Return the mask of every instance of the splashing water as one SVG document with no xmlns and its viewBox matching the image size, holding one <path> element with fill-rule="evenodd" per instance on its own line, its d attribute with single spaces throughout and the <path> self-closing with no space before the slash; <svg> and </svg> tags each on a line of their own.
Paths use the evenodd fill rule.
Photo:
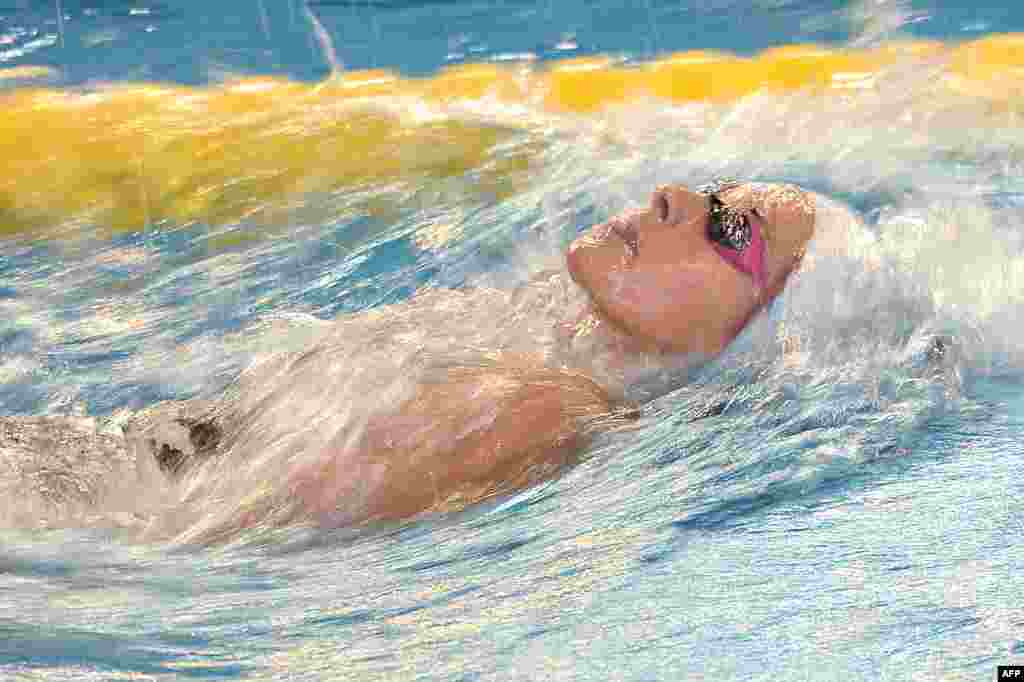
<svg viewBox="0 0 1024 682">
<path fill-rule="evenodd" d="M 909 17 L 898 2 L 875 19 L 863 53 L 767 53 L 742 62 L 663 59 L 659 67 L 627 68 L 601 59 L 503 71 L 483 65 L 418 81 L 381 74 L 314 85 L 268 80 L 193 89 L 153 87 L 8 92 L 24 119 L 3 118 L 7 130 L 48 129 L 27 137 L 57 171 L 8 143 L 13 172 L 0 193 L 6 239 L 0 243 L 0 412 L 93 415 L 114 432 L 125 413 L 165 398 L 217 397 L 242 375 L 245 436 L 229 453 L 175 484 L 151 467 L 129 468 L 89 507 L 48 508 L 38 489 L 2 496 L 0 673 L 15 677 L 122 678 L 450 677 L 604 679 L 615 669 L 628 679 L 768 674 L 783 679 L 854 675 L 896 680 L 912 664 L 951 679 L 973 679 L 1020 657 L 1022 512 L 1014 497 L 1022 469 L 1022 233 L 1019 105 L 1011 69 L 993 69 L 1010 38 L 939 50 L 921 43 L 879 66 L 888 35 Z M 562 272 L 561 252 L 572 235 L 643 200 L 657 183 L 702 181 L 717 174 L 798 183 L 821 193 L 819 233 L 787 291 L 718 360 L 653 394 L 636 423 L 599 432 L 580 464 L 553 481 L 465 509 L 366 530 L 289 524 L 281 484 L 297 439 L 327 438 L 393 402 L 431 367 L 476 362 L 497 351 L 567 357 L 552 322 L 584 302 Z M 778 75 L 774 85 L 748 89 L 741 67 Z M 804 58 L 835 66 L 824 85 L 798 66 Z M 592 373 L 607 371 L 583 344 L 575 359 Z M 731 77 L 708 92 L 702 62 Z M 302 382 L 280 369 L 306 357 Z M 255 509 L 260 523 L 233 523 Z M 195 546 L 212 535 L 227 544 Z"/>
</svg>

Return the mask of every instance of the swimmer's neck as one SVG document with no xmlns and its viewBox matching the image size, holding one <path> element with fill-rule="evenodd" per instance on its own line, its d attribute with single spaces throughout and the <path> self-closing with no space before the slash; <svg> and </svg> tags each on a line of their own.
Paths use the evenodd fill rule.
<svg viewBox="0 0 1024 682">
<path fill-rule="evenodd" d="M 615 404 L 621 402 L 639 404 L 675 389 L 686 382 L 692 371 L 704 365 L 710 358 L 698 353 L 681 353 L 656 347 L 629 333 L 607 317 L 590 299 L 574 298 L 573 303 L 564 308 L 564 316 L 556 324 L 557 346 L 561 351 L 556 362 L 564 368 L 581 372 L 602 386 Z M 584 293 L 577 289 L 573 293 L 580 294 Z"/>
<path fill-rule="evenodd" d="M 565 360 L 570 364 L 577 367 L 605 386 L 613 396 L 625 391 L 636 376 L 636 372 L 642 368 L 658 365 L 670 357 L 665 353 L 635 338 L 607 319 L 598 308 L 589 304 L 559 326 L 558 331 L 562 341 L 562 347 L 566 352 Z"/>
<path fill-rule="evenodd" d="M 606 318 L 599 309 L 590 303 L 582 311 L 561 325 L 563 334 L 567 334 L 571 341 L 579 340 L 588 336 L 596 348 L 609 352 L 624 360 L 627 355 L 652 352 L 652 348 L 628 334 Z"/>
</svg>

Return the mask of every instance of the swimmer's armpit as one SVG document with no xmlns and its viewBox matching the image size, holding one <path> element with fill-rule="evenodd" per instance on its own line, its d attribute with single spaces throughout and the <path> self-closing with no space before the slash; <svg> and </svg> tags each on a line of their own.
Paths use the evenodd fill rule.
<svg viewBox="0 0 1024 682">
<path fill-rule="evenodd" d="M 340 447 L 315 466 L 306 466 L 292 474 L 292 489 L 301 504 L 314 516 L 345 518 L 349 521 L 399 519 L 424 511 L 452 511 L 489 497 L 520 489 L 553 476 L 573 462 L 586 441 L 589 423 L 611 413 L 609 397 L 596 383 L 581 375 L 549 369 L 471 369 L 450 369 L 447 381 L 423 384 L 415 396 L 390 414 L 372 417 L 357 447 Z M 361 509 L 348 506 L 358 498 Z"/>
</svg>

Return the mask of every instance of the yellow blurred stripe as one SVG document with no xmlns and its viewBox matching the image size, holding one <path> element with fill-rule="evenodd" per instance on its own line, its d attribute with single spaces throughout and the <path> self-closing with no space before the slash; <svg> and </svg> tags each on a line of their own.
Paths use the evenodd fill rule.
<svg viewBox="0 0 1024 682">
<path fill-rule="evenodd" d="M 427 100 L 444 102 L 491 97 L 507 101 L 520 101 L 526 98 L 527 90 L 519 77 L 510 69 L 493 64 L 467 64 L 444 69 L 438 75 L 418 82 L 419 91 Z"/>
<path fill-rule="evenodd" d="M 204 88 L 154 84 L 124 84 L 94 93 L 24 86 L 0 90 L 0 151 L 6 167 L 0 178 L 0 236 L 81 216 L 122 231 L 160 223 L 223 222 L 261 213 L 281 199 L 306 193 L 425 177 L 451 177 L 481 168 L 480 191 L 501 193 L 502 177 L 523 171 L 540 149 L 536 144 L 523 146 L 513 159 L 496 155 L 495 148 L 526 123 L 488 125 L 445 115 L 448 103 L 486 98 L 538 107 L 549 112 L 583 114 L 652 97 L 674 102 L 731 102 L 761 90 L 782 94 L 798 90 L 824 93 L 869 88 L 887 68 L 918 59 L 943 70 L 948 93 L 1016 106 L 1024 99 L 1024 35 L 1007 33 L 952 46 L 932 41 L 903 41 L 869 49 L 829 49 L 815 45 L 792 45 L 770 49 L 750 58 L 712 51 L 681 52 L 638 66 L 603 56 L 568 59 L 544 65 L 469 64 L 448 68 L 429 78 L 408 79 L 386 70 L 351 71 L 316 85 L 269 77 L 246 78 Z M 1 71 L 15 80 L 52 75 L 40 66 Z"/>
<path fill-rule="evenodd" d="M 1005 34 L 990 36 L 961 45 L 952 50 L 949 61 L 950 76 L 947 80 L 952 88 L 959 92 L 998 101 L 1019 100 L 1024 94 L 1024 34 Z"/>
<path fill-rule="evenodd" d="M 509 129 L 439 117 L 424 121 L 411 121 L 380 108 L 352 105 L 357 99 L 409 91 L 409 84 L 377 74 L 371 79 L 355 75 L 318 85 L 255 78 L 214 88 L 196 89 L 149 85 L 127 85 L 99 93 L 82 94 L 47 90 L 16 90 L 5 95 L 0 102 L 0 149 L 7 171 L 0 179 L 0 233 L 8 233 L 87 214 L 119 231 L 137 229 L 163 221 L 219 223 L 258 213 L 271 201 L 292 195 L 425 176 L 449 178 L 492 161 L 491 148 L 509 137 Z"/>
</svg>

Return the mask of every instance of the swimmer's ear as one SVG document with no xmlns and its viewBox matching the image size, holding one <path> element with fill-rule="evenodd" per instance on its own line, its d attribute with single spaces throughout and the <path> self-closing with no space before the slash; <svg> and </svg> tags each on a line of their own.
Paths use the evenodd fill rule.
<svg viewBox="0 0 1024 682">
<path fill-rule="evenodd" d="M 708 202 L 706 197 L 690 190 L 684 185 L 661 185 L 653 193 L 651 199 L 651 212 L 660 223 L 677 224 L 704 214 L 708 209 Z"/>
</svg>

